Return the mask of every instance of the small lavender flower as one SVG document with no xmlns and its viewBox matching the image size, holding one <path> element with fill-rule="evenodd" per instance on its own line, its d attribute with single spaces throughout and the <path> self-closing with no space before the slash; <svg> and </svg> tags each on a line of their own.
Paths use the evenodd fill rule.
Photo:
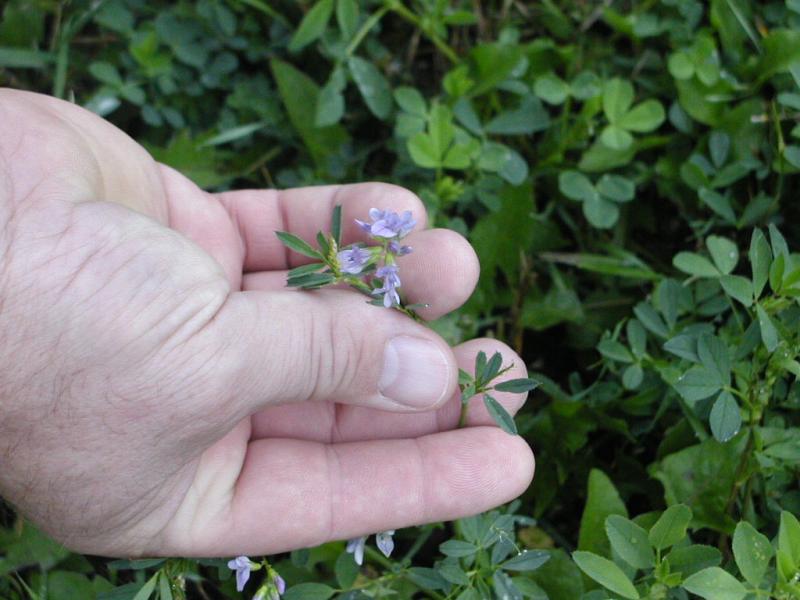
<svg viewBox="0 0 800 600">
<path fill-rule="evenodd" d="M 365 545 L 367 537 L 363 535 L 363 537 L 352 539 L 347 542 L 346 551 L 348 553 L 352 553 L 355 561 L 358 565 L 362 565 L 363 561 Z"/>
<path fill-rule="evenodd" d="M 376 271 L 376 276 L 382 279 L 382 287 L 372 291 L 373 295 L 379 295 L 383 294 L 383 303 L 386 308 L 401 304 L 397 289 L 402 285 L 398 273 L 398 267 L 395 265 L 385 265 Z"/>
<path fill-rule="evenodd" d="M 388 558 L 394 549 L 394 543 L 393 536 L 396 530 L 389 530 L 384 532 L 376 534 L 376 544 L 380 551 Z"/>
<path fill-rule="evenodd" d="M 283 578 L 277 573 L 273 573 L 272 577 L 272 581 L 278 594 L 278 595 L 285 594 L 286 584 Z"/>
<path fill-rule="evenodd" d="M 368 213 L 373 223 L 369 223 L 355 219 L 356 223 L 365 231 L 374 237 L 389 239 L 394 238 L 401 239 L 410 233 L 417 222 L 413 219 L 411 211 L 405 211 L 400 215 L 392 211 L 382 210 L 373 207 Z"/>
<path fill-rule="evenodd" d="M 389 250 L 397 256 L 403 256 L 411 253 L 414 249 L 410 246 L 404 245 L 400 246 L 399 242 L 393 240 L 389 244 Z"/>
<path fill-rule="evenodd" d="M 349 274 L 359 274 L 370 260 L 371 256 L 370 252 L 357 245 L 341 251 L 337 254 L 340 265 L 341 272 Z"/>
<path fill-rule="evenodd" d="M 245 586 L 250 577 L 252 566 L 250 559 L 246 556 L 240 556 L 226 563 L 229 569 L 235 570 L 236 574 L 236 579 L 237 591 L 242 592 Z"/>
</svg>

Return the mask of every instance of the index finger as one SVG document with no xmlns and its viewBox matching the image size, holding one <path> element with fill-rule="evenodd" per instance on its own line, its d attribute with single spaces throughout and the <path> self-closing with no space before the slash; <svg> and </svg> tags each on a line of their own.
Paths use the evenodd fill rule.
<svg viewBox="0 0 800 600">
<path fill-rule="evenodd" d="M 426 211 L 420 199 L 407 189 L 389 183 L 368 183 L 305 187 L 286 190 L 242 190 L 219 193 L 217 197 L 237 227 L 244 247 L 244 271 L 249 272 L 285 269 L 311 262 L 309 258 L 288 250 L 275 235 L 275 231 L 287 231 L 314 245 L 314 239 L 318 231 L 330 232 L 332 211 L 336 205 L 342 205 L 342 238 L 345 245 L 366 239 L 366 235 L 355 223 L 355 219 L 366 219 L 370 208 L 376 208 L 398 212 L 410 211 L 417 223 L 416 230 L 424 229 L 427 223 Z"/>
</svg>

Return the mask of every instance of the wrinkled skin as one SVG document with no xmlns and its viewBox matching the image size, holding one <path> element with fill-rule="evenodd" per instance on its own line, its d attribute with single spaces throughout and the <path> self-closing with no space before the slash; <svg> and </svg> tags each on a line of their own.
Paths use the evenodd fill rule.
<svg viewBox="0 0 800 600">
<path fill-rule="evenodd" d="M 71 104 L 36 94 L 0 89 L 0 385 L 0 494 L 43 529 L 75 551 L 108 555 L 222 556 L 269 553 L 480 512 L 516 497 L 530 484 L 534 460 L 526 443 L 495 428 L 479 401 L 471 407 L 467 427 L 455 430 L 458 419 L 457 367 L 469 370 L 478 350 L 499 351 L 514 368 L 504 378 L 525 377 L 524 363 L 506 346 L 494 340 L 475 340 L 451 349 L 435 333 L 394 311 L 366 304 L 363 297 L 349 290 L 293 291 L 284 289 L 285 271 L 305 259 L 282 248 L 273 231 L 286 229 L 311 241 L 316 230 L 329 230 L 332 205 L 343 205 L 345 243 L 365 238 L 352 219 L 365 217 L 370 207 L 412 212 L 420 225 L 407 239 L 415 252 L 399 260 L 409 301 L 430 303 L 423 316 L 435 319 L 465 302 L 479 274 L 476 256 L 464 238 L 446 230 L 423 230 L 426 218 L 422 203 L 408 191 L 385 183 L 207 194 L 178 173 L 154 161 L 145 150 L 107 122 Z M 428 397 L 420 392 L 412 410 L 380 392 L 378 385 L 386 342 L 398 334 L 426 340 L 441 351 L 443 392 Z M 524 396 L 498 393 L 498 399 L 513 413 L 523 404 Z"/>
</svg>

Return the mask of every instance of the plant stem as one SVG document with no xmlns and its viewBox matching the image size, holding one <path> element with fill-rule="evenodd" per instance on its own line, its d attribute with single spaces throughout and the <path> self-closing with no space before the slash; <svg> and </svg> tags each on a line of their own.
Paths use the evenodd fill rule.
<svg viewBox="0 0 800 600">
<path fill-rule="evenodd" d="M 355 35 L 347 47 L 345 51 L 346 56 L 349 57 L 353 54 L 364 38 L 369 32 L 389 10 L 389 6 L 384 6 L 369 17 Z"/>
<path fill-rule="evenodd" d="M 452 63 L 456 64 L 460 61 L 457 53 L 428 26 L 424 24 L 422 20 L 405 6 L 400 0 L 387 0 L 385 6 L 422 31 L 431 41 Z"/>
</svg>

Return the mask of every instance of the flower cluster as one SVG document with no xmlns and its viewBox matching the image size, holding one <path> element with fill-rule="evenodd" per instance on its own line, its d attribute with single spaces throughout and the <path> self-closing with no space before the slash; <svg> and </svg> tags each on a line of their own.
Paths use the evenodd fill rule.
<svg viewBox="0 0 800 600">
<path fill-rule="evenodd" d="M 364 553 L 367 536 L 363 536 L 349 540 L 346 547 L 346 552 L 353 554 L 355 562 L 359 565 L 363 564 Z M 384 532 L 376 534 L 376 544 L 380 551 L 388 558 L 391 554 L 394 548 L 394 542 L 393 537 L 395 530 L 389 530 Z"/>
<path fill-rule="evenodd" d="M 409 254 L 413 249 L 409 246 L 400 245 L 399 241 L 409 234 L 416 224 L 410 211 L 405 211 L 402 215 L 391 211 L 372 208 L 369 212 L 370 222 L 355 220 L 360 228 L 381 244 L 375 253 L 356 244 L 338 253 L 341 272 L 351 275 L 361 274 L 371 263 L 376 265 L 375 276 L 380 282 L 370 293 L 380 299 L 384 307 L 400 306 L 401 302 L 398 290 L 402 285 L 398 267 L 395 263 L 396 258 Z"/>
<path fill-rule="evenodd" d="M 236 588 L 240 593 L 244 588 L 250 577 L 252 571 L 256 571 L 265 568 L 267 572 L 267 578 L 253 597 L 253 600 L 279 600 L 281 595 L 285 592 L 286 586 L 285 582 L 281 576 L 271 567 L 267 561 L 260 563 L 253 562 L 246 556 L 240 556 L 230 560 L 227 564 L 228 568 L 235 571 L 236 577 Z"/>
<path fill-rule="evenodd" d="M 368 223 L 355 219 L 356 223 L 373 238 L 392 239 L 401 239 L 410 233 L 416 225 L 416 221 L 414 220 L 410 211 L 404 211 L 402 215 L 391 211 L 372 208 L 369 212 L 369 216 L 373 223 Z"/>
<path fill-rule="evenodd" d="M 410 210 L 401 213 L 373 208 L 369 211 L 369 221 L 355 220 L 360 229 L 367 233 L 373 244 L 356 243 L 341 247 L 341 206 L 334 208 L 333 233 L 327 235 L 320 232 L 317 236 L 318 249 L 289 232 L 277 232 L 279 239 L 288 247 L 296 252 L 320 261 L 292 269 L 289 273 L 287 285 L 304 289 L 317 289 L 328 285 L 344 283 L 373 298 L 373 304 L 399 308 L 410 315 L 415 316 L 412 309 L 402 304 L 399 289 L 402 284 L 396 259 L 412 252 L 412 247 L 400 243 L 417 225 Z"/>
</svg>

